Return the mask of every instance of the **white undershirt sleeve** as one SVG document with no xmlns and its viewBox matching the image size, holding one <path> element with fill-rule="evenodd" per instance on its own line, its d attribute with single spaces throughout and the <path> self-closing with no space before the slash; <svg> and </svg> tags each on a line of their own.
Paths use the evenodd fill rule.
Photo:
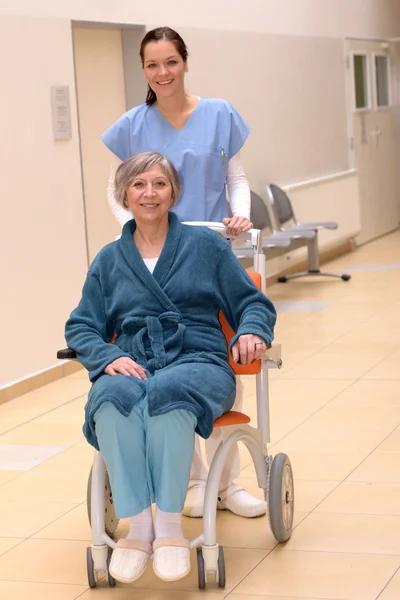
<svg viewBox="0 0 400 600">
<path fill-rule="evenodd" d="M 112 154 L 112 160 L 110 170 L 110 175 L 108 183 L 107 192 L 107 197 L 108 203 L 113 215 L 116 219 L 122 228 L 126 222 L 132 219 L 133 217 L 132 211 L 123 207 L 116 201 L 115 196 L 115 182 L 114 184 L 116 170 L 122 161 Z"/>
<path fill-rule="evenodd" d="M 240 151 L 230 159 L 228 163 L 227 185 L 228 189 L 228 198 L 233 216 L 241 216 L 250 219 L 251 197 L 249 184 L 244 171 Z"/>
</svg>

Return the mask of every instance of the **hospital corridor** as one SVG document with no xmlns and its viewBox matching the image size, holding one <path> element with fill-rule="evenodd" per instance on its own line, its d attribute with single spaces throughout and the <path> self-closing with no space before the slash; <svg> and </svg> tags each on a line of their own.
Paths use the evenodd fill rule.
<svg viewBox="0 0 400 600">
<path fill-rule="evenodd" d="M 226 597 L 236 600 L 399 600 L 400 588 L 400 235 L 397 231 L 327 264 L 333 270 L 345 269 L 353 275 L 351 285 L 335 280 L 301 280 L 270 286 L 268 293 L 278 309 L 276 340 L 282 343 L 283 369 L 270 371 L 271 417 L 271 453 L 286 452 L 292 461 L 295 484 L 295 511 L 293 536 L 286 544 L 278 545 L 268 528 L 268 516 L 248 520 L 224 511 L 217 512 L 218 542 L 225 547 L 226 589 L 210 584 L 205 591 L 198 591 L 195 556 L 192 550 L 192 573 L 180 582 L 163 584 L 149 568 L 139 582 L 110 588 L 103 579 L 95 590 L 88 589 L 84 556 L 91 539 L 87 516 L 86 487 L 94 452 L 81 435 L 82 415 L 90 383 L 83 370 L 0 405 L 0 597 L 9 600 L 70 600 L 83 599 L 196 600 Z M 240 482 L 255 495 L 262 498 L 248 452 L 242 448 Z M 246 376 L 244 412 L 255 418 L 255 385 L 252 376 Z M 184 518 L 184 531 L 190 539 L 200 532 L 201 519 Z M 116 535 L 126 535 L 127 522 L 122 520 Z"/>
<path fill-rule="evenodd" d="M 0 600 L 400 600 L 400 0 L 183 0 L 143 2 L 128 0 L 0 0 L 0 184 Z"/>
</svg>

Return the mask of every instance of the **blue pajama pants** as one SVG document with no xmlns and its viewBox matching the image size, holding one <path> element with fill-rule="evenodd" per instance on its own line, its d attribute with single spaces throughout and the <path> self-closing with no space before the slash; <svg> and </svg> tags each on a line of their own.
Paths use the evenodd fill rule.
<svg viewBox="0 0 400 600">
<path fill-rule="evenodd" d="M 160 509 L 166 512 L 182 512 L 187 492 L 191 464 L 193 458 L 195 429 L 197 420 L 194 414 L 182 409 L 174 410 L 162 415 L 149 417 L 146 395 L 133 409 L 128 417 L 123 416 L 110 401 L 103 403 L 96 413 L 94 418 L 99 447 L 108 471 L 117 519 L 135 516 L 155 502 Z"/>
</svg>

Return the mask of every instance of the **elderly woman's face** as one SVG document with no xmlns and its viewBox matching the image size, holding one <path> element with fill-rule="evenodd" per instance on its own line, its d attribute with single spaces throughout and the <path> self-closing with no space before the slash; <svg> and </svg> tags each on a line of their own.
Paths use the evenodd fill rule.
<svg viewBox="0 0 400 600">
<path fill-rule="evenodd" d="M 137 176 L 126 190 L 126 200 L 134 215 L 136 220 L 157 221 L 166 216 L 173 202 L 171 184 L 158 164 L 145 172 Z"/>
</svg>

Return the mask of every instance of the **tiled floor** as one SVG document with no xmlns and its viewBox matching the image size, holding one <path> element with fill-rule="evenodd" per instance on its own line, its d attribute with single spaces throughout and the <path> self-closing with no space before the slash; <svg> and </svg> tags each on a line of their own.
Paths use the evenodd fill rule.
<svg viewBox="0 0 400 600">
<path fill-rule="evenodd" d="M 84 406 L 89 385 L 83 371 L 0 406 L 0 600 L 130 600 L 209 600 L 228 596 L 233 600 L 400 600 L 400 264 L 394 264 L 400 253 L 400 231 L 333 262 L 328 268 L 342 271 L 351 266 L 352 282 L 326 279 L 297 280 L 270 288 L 269 295 L 281 307 L 276 338 L 282 343 L 284 368 L 271 374 L 272 453 L 285 450 L 292 460 L 296 483 L 295 527 L 291 541 L 278 547 L 268 528 L 267 518 L 244 520 L 227 513 L 218 513 L 218 538 L 225 547 L 227 586 L 224 591 L 212 586 L 204 593 L 197 590 L 196 569 L 185 580 L 169 585 L 157 580 L 150 569 L 138 583 L 111 589 L 102 584 L 95 590 L 87 589 L 85 551 L 91 537 L 86 515 L 86 481 L 93 454 L 80 433 Z M 247 450 L 241 449 L 242 469 L 240 482 L 254 493 L 260 494 Z M 254 416 L 254 382 L 246 379 L 246 411 Z M 193 537 L 199 533 L 200 521 L 185 519 L 186 535 Z"/>
</svg>

